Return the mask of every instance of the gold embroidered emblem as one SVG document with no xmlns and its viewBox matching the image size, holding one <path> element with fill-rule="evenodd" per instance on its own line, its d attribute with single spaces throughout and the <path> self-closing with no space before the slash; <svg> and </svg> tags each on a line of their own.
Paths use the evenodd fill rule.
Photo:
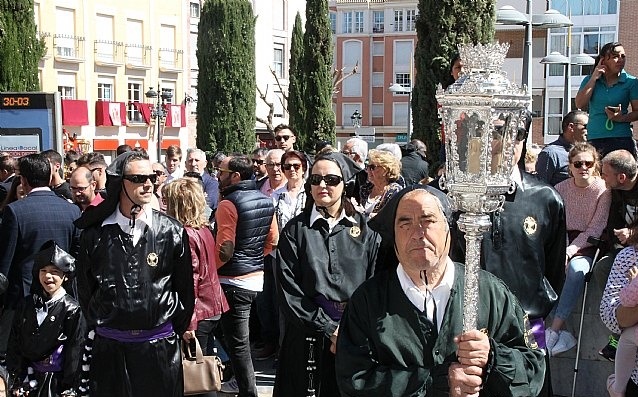
<svg viewBox="0 0 638 397">
<path fill-rule="evenodd" d="M 355 238 L 359 237 L 361 233 L 361 229 L 357 226 L 355 225 L 350 228 L 349 232 L 352 237 Z"/>
<path fill-rule="evenodd" d="M 152 267 L 156 267 L 158 264 L 158 256 L 156 253 L 152 252 L 153 253 L 149 253 L 147 257 L 147 261 L 148 265 Z"/>
<path fill-rule="evenodd" d="M 528 216 L 524 221 L 524 230 L 528 236 L 530 236 L 536 233 L 537 229 L 537 223 L 535 219 L 530 216 Z"/>
<path fill-rule="evenodd" d="M 524 338 L 526 346 L 531 349 L 538 349 L 539 347 L 532 330 L 530 324 L 529 318 L 527 314 L 525 314 L 523 319 L 524 329 Z"/>
</svg>

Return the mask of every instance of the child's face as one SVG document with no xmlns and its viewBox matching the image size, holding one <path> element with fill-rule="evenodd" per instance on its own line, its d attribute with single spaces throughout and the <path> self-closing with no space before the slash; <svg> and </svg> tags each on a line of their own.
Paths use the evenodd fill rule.
<svg viewBox="0 0 638 397">
<path fill-rule="evenodd" d="M 50 296 L 54 294 L 61 286 L 65 278 L 64 273 L 54 265 L 47 265 L 40 269 L 39 274 L 39 279 L 42 286 L 45 292 Z"/>
</svg>

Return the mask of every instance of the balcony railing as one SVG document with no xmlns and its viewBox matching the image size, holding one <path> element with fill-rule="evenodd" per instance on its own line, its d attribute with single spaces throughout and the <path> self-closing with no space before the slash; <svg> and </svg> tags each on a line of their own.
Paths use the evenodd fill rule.
<svg viewBox="0 0 638 397">
<path fill-rule="evenodd" d="M 43 32 L 37 31 L 36 34 L 37 39 L 42 41 L 44 43 L 45 47 L 44 52 L 42 56 L 42 59 L 48 59 L 51 57 L 52 53 L 53 41 L 52 36 L 50 32 Z"/>
<path fill-rule="evenodd" d="M 178 72 L 182 71 L 183 52 L 182 50 L 159 48 L 159 60 L 160 70 L 164 71 L 173 72 Z"/>
<path fill-rule="evenodd" d="M 115 66 L 122 65 L 124 60 L 124 43 L 108 40 L 95 40 L 94 45 L 95 63 L 99 65 L 110 66 Z"/>
<path fill-rule="evenodd" d="M 79 63 L 85 60 L 84 50 L 85 38 L 78 36 L 63 34 L 55 34 L 53 37 L 54 54 L 56 60 L 75 63 Z"/>
<path fill-rule="evenodd" d="M 136 69 L 149 69 L 151 66 L 151 53 L 152 47 L 139 44 L 125 44 L 125 60 L 127 68 Z"/>
</svg>

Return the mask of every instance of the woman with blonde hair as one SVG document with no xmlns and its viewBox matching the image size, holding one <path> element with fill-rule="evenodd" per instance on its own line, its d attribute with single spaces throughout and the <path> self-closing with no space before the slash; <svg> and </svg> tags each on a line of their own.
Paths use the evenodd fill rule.
<svg viewBox="0 0 638 397">
<path fill-rule="evenodd" d="M 227 311 L 229 307 L 218 278 L 214 252 L 215 242 L 211 231 L 206 213 L 207 204 L 201 184 L 188 178 L 180 178 L 164 186 L 162 193 L 167 205 L 167 214 L 175 218 L 182 223 L 189 237 L 189 242 L 192 260 L 195 297 L 195 307 L 190 324 L 183 336 L 184 340 L 189 341 L 196 338 L 207 356 L 213 353 L 206 350 L 209 345 L 209 339 L 214 339 L 214 331 L 222 313 Z"/>
<path fill-rule="evenodd" d="M 368 184 L 361 189 L 361 202 L 367 216 L 372 217 L 377 214 L 389 200 L 393 196 L 404 187 L 398 182 L 401 174 L 401 161 L 388 151 L 372 149 L 368 152 L 368 161 L 366 165 L 366 169 L 368 174 Z"/>
<path fill-rule="evenodd" d="M 566 278 L 555 312 L 551 327 L 546 330 L 546 348 L 552 357 L 574 347 L 577 342 L 574 336 L 562 328 L 576 304 L 584 286 L 584 278 L 591 266 L 595 250 L 587 241 L 588 237 L 599 237 L 605 228 L 611 202 L 611 192 L 607 189 L 604 181 L 599 175 L 599 157 L 596 148 L 587 142 L 579 142 L 574 145 L 568 153 L 569 171 L 571 177 L 559 183 L 555 187 L 563 199 L 565 206 L 568 245 L 566 251 Z"/>
</svg>

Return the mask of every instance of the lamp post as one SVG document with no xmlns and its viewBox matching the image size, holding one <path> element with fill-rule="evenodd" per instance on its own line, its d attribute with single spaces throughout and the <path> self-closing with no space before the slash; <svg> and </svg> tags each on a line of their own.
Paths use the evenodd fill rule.
<svg viewBox="0 0 638 397">
<path fill-rule="evenodd" d="M 151 117 L 155 122 L 156 133 L 155 138 L 157 141 L 157 161 L 161 162 L 161 122 L 166 119 L 168 113 L 166 103 L 172 99 L 172 93 L 169 91 L 162 91 L 158 83 L 158 90 L 162 94 L 158 94 L 151 86 L 145 94 L 146 97 L 150 99 L 158 99 L 151 109 Z"/>
<path fill-rule="evenodd" d="M 412 87 L 405 87 L 397 83 L 393 83 L 387 90 L 393 93 L 408 93 L 408 99 L 407 122 L 407 139 L 410 140 L 411 136 L 411 97 Z"/>
<path fill-rule="evenodd" d="M 357 130 L 357 129 L 361 127 L 362 114 L 357 110 L 353 111 L 355 112 L 350 116 L 354 129 L 354 133 L 355 137 L 358 137 Z"/>
<path fill-rule="evenodd" d="M 563 107 L 563 115 L 565 115 L 571 111 L 571 65 L 593 65 L 595 62 L 594 58 L 586 54 L 578 54 L 571 56 L 571 59 L 557 52 L 552 52 L 548 55 L 541 59 L 540 63 L 546 65 L 556 64 L 560 65 L 564 65 L 565 69 L 564 74 L 564 84 Z"/>
</svg>

